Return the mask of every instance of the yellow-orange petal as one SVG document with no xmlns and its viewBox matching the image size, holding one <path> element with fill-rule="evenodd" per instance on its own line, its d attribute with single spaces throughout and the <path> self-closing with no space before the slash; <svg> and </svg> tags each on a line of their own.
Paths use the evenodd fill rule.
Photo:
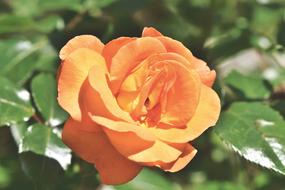
<svg viewBox="0 0 285 190">
<path fill-rule="evenodd" d="M 84 81 L 87 77 L 90 69 L 94 64 L 99 65 L 103 68 L 106 67 L 104 59 L 101 55 L 94 51 L 86 48 L 79 48 L 71 53 L 68 57 L 67 56 L 61 65 L 60 72 L 58 78 L 58 101 L 62 108 L 68 112 L 75 120 L 81 120 L 81 111 L 79 102 L 79 98 L 80 90 Z"/>
<path fill-rule="evenodd" d="M 187 144 L 184 149 L 182 154 L 180 155 L 178 159 L 171 163 L 168 163 L 162 166 L 162 169 L 166 170 L 164 171 L 175 172 L 180 171 L 182 169 L 193 159 L 197 152 L 197 151 L 193 146 L 188 143 Z"/>
<path fill-rule="evenodd" d="M 188 49 L 180 42 L 171 38 L 163 36 L 159 37 L 156 38 L 166 47 L 167 52 L 171 52 L 179 54 L 186 58 L 188 61 L 192 61 L 193 56 L 194 57 L 190 50 Z"/>
<path fill-rule="evenodd" d="M 154 38 L 150 37 L 145 37 L 143 38 L 139 38 L 127 44 L 120 48 L 114 57 L 113 56 L 112 63 L 110 69 L 110 83 L 112 90 L 112 91 L 115 95 L 118 91 L 124 78 L 125 78 L 128 72 L 129 72 L 137 66 L 140 62 L 148 57 L 153 54 L 166 52 L 166 50 L 163 45 L 160 41 Z"/>
<path fill-rule="evenodd" d="M 109 70 L 112 63 L 112 59 L 116 53 L 117 53 L 120 48 L 132 41 L 136 39 L 136 38 L 125 37 L 121 37 L 116 39 L 115 39 L 107 43 L 103 49 L 102 54 L 105 59 L 107 64 L 107 67 Z"/>
<path fill-rule="evenodd" d="M 184 129 L 180 129 L 172 128 L 168 129 L 150 128 L 149 129 L 156 137 L 162 140 L 167 142 L 182 143 L 188 142 L 196 138 L 202 134 L 205 130 L 212 126 L 217 122 L 220 112 L 221 107 L 219 98 L 215 91 L 206 85 L 202 85 L 200 96 L 200 100 L 195 113 L 191 120 L 187 123 L 187 127 Z"/>
<path fill-rule="evenodd" d="M 195 57 L 193 57 L 192 60 L 192 65 L 193 69 L 195 69 L 199 74 L 202 82 L 206 85 L 210 87 L 212 87 L 213 84 L 215 80 L 216 76 L 216 72 L 214 70 L 210 70 L 210 69 L 207 65 L 207 63 L 202 60 Z"/>
<path fill-rule="evenodd" d="M 171 60 L 165 61 L 170 71 L 174 72 L 176 78 L 172 87 L 168 91 L 166 95 L 166 102 L 165 111 L 163 107 L 160 122 L 162 123 L 169 124 L 175 126 L 185 126 L 194 114 L 196 110 L 199 100 L 201 85 L 201 83 L 198 75 L 195 71 L 185 68 L 185 66 L 176 61 Z"/>
<path fill-rule="evenodd" d="M 152 27 L 144 27 L 142 34 L 142 37 L 154 37 L 163 36 L 159 31 Z"/>
<path fill-rule="evenodd" d="M 156 138 L 151 132 L 150 134 L 149 128 L 146 128 L 146 126 L 143 126 L 139 124 L 130 123 L 122 121 L 116 121 L 106 118 L 98 116 L 94 116 L 93 115 L 89 116 L 91 117 L 93 121 L 102 126 L 111 130 L 123 133 L 126 132 L 130 132 L 135 134 L 136 135 L 140 138 L 144 140 L 152 142 L 156 140 Z"/>
<path fill-rule="evenodd" d="M 116 120 L 121 120 L 126 121 L 131 123 L 135 123 L 134 122 L 129 113 L 121 109 L 117 102 L 108 85 L 106 75 L 108 74 L 106 70 L 102 67 L 99 65 L 94 65 L 89 71 L 88 79 L 87 88 L 85 88 L 85 94 L 83 99 L 85 107 L 87 107 L 87 109 L 92 115 L 101 116 Z"/>
<path fill-rule="evenodd" d="M 157 37 L 164 45 L 167 50 L 167 52 L 173 52 L 181 55 L 186 58 L 189 62 L 189 68 L 194 69 L 199 73 L 200 77 L 202 82 L 208 86 L 212 86 L 216 76 L 215 71 L 211 71 L 205 62 L 199 59 L 194 56 L 193 55 L 190 50 L 185 47 L 182 43 L 176 40 L 169 38 L 170 37 L 160 36 L 162 37 Z"/>
<path fill-rule="evenodd" d="M 162 162 L 167 163 L 171 162 L 178 159 L 177 158 L 183 153 L 178 149 L 174 148 L 174 147 L 167 144 L 159 140 L 156 140 L 154 144 L 149 148 L 128 157 L 129 159 L 143 164 L 144 163 L 146 163 L 146 165 L 150 165 L 152 163 Z"/>
<path fill-rule="evenodd" d="M 141 126 L 119 121 L 115 121 L 105 118 L 96 116 L 92 116 L 92 118 L 97 124 L 102 126 L 110 141 L 115 148 L 119 152 L 126 157 L 134 161 L 139 162 L 165 161 L 170 162 L 177 159 L 182 152 L 180 150 L 176 149 L 171 146 L 164 143 L 156 140 L 152 134 L 148 130 L 145 126 Z"/>
<path fill-rule="evenodd" d="M 91 50 L 93 50 L 101 54 L 102 51 L 104 47 L 104 44 L 96 37 L 92 35 L 79 35 L 81 36 L 77 36 L 68 41 L 66 45 L 60 50 L 59 56 L 61 60 L 64 60 L 70 54 L 77 49 L 82 48 L 87 48 Z"/>
<path fill-rule="evenodd" d="M 150 148 L 154 143 L 154 141 L 148 141 L 138 136 L 136 133 L 132 132 L 120 132 L 113 130 L 111 130 L 107 127 L 103 127 L 103 129 L 107 135 L 109 139 L 109 140 L 116 149 L 119 152 L 126 157 L 128 157 L 132 155 L 145 150 L 146 149 Z"/>
<path fill-rule="evenodd" d="M 87 132 L 80 130 L 81 123 L 69 118 L 64 127 L 62 136 L 64 143 L 68 145 L 77 155 L 88 162 L 93 163 L 98 171 L 101 179 L 104 184 L 110 184 L 114 185 L 128 182 L 138 174 L 142 168 L 141 166 L 136 163 L 129 160 L 118 153 L 108 140 L 107 136 L 102 132 Z"/>
</svg>

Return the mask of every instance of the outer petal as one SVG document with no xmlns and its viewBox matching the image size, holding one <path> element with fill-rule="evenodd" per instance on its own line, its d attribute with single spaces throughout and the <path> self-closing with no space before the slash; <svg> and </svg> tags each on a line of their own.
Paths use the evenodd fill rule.
<svg viewBox="0 0 285 190">
<path fill-rule="evenodd" d="M 78 155 L 83 159 L 95 165 L 100 175 L 102 182 L 106 184 L 119 184 L 127 182 L 136 176 L 142 168 L 141 166 L 127 159 L 117 152 L 107 139 L 106 135 L 102 132 L 96 132 L 92 133 L 83 131 L 79 129 L 82 124 L 70 118 L 66 123 L 64 127 L 63 134 L 63 141 Z"/>
<path fill-rule="evenodd" d="M 59 56 L 61 60 L 64 60 L 68 55 L 74 51 L 79 48 L 87 48 L 95 51 L 101 54 L 102 50 L 103 50 L 104 44 L 96 37 L 92 35 L 79 35 L 81 36 L 77 36 L 68 41 L 66 45 L 60 50 Z"/>
<path fill-rule="evenodd" d="M 216 72 L 214 70 L 210 70 L 208 66 L 207 67 L 207 63 L 202 60 L 195 57 L 193 57 L 192 62 L 192 64 L 194 68 L 199 74 L 202 82 L 206 85 L 210 87 L 212 86 L 215 80 L 216 76 Z"/>
<path fill-rule="evenodd" d="M 176 172 L 182 169 L 193 159 L 197 152 L 197 151 L 194 147 L 189 144 L 187 144 L 184 149 L 183 152 L 176 161 L 162 165 L 161 168 L 165 170 L 166 171 L 172 172 Z"/>
<path fill-rule="evenodd" d="M 152 135 L 148 129 L 143 126 L 133 125 L 125 122 L 113 121 L 105 118 L 93 116 L 92 118 L 97 124 L 101 125 L 109 138 L 114 147 L 122 154 L 135 162 L 139 162 L 148 166 L 153 165 L 158 162 L 169 163 L 175 161 L 182 153 L 179 146 L 174 146 L 170 145 L 158 140 Z"/>
<path fill-rule="evenodd" d="M 79 94 L 83 83 L 87 77 L 90 69 L 94 65 L 99 65 L 99 67 L 106 68 L 104 59 L 101 55 L 96 52 L 89 49 L 83 48 L 79 48 L 71 53 L 64 61 L 61 65 L 61 67 L 58 79 L 58 101 L 61 106 L 76 120 L 81 120 L 81 112 L 79 102 Z"/>
<path fill-rule="evenodd" d="M 102 54 L 105 59 L 107 64 L 107 67 L 109 70 L 112 62 L 112 59 L 116 53 L 117 53 L 119 49 L 130 42 L 135 40 L 137 38 L 121 37 L 116 39 L 115 39 L 107 43 L 103 50 Z"/>
<path fill-rule="evenodd" d="M 152 27 L 144 27 L 142 34 L 142 37 L 154 37 L 163 36 L 161 33 L 154 28 Z"/>
<path fill-rule="evenodd" d="M 203 83 L 207 85 L 207 86 L 211 86 L 213 83 L 215 79 L 215 72 L 210 70 L 206 63 L 203 61 L 194 57 L 192 53 L 180 42 L 172 39 L 168 37 L 160 36 L 162 37 L 157 37 L 164 45 L 167 50 L 167 52 L 173 52 L 181 55 L 187 59 L 190 63 L 189 67 L 192 69 L 194 69 L 198 72 Z"/>
<path fill-rule="evenodd" d="M 188 142 L 196 138 L 204 132 L 208 128 L 216 123 L 218 119 L 220 112 L 221 107 L 219 98 L 215 91 L 209 87 L 202 85 L 200 97 L 200 101 L 198 105 L 197 110 L 185 129 L 179 129 L 173 128 L 169 129 L 149 128 L 150 131 L 158 138 L 167 142 L 182 143 Z"/>
<path fill-rule="evenodd" d="M 150 37 L 146 37 L 144 38 L 140 38 L 135 40 L 120 48 L 116 55 L 113 57 L 112 62 L 110 69 L 110 83 L 112 90 L 112 91 L 115 95 L 118 91 L 123 80 L 126 76 L 128 72 L 129 72 L 134 68 L 143 60 L 153 54 L 166 52 L 166 50 L 159 40 Z"/>
<path fill-rule="evenodd" d="M 150 163 L 154 163 L 161 162 L 165 163 L 171 162 L 177 159 L 182 153 L 181 151 L 161 141 L 157 140 L 151 147 L 140 152 L 136 154 L 129 156 L 128 158 L 134 161 L 142 163 L 147 163 L 147 165 L 150 165 Z"/>
</svg>

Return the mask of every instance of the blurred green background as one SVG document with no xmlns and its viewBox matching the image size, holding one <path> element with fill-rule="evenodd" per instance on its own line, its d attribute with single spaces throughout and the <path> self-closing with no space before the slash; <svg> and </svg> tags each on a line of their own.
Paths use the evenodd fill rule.
<svg viewBox="0 0 285 190">
<path fill-rule="evenodd" d="M 285 146 L 285 50 L 285 0 L 0 0 L 0 7 L 0 189 L 7 190 L 46 190 L 50 189 L 71 190 L 232 190 L 285 190 Z M 166 35 L 180 41 L 192 51 L 194 55 L 204 60 L 219 74 L 214 87 L 222 99 L 223 113 L 217 126 L 208 130 L 193 143 L 198 150 L 198 154 L 186 168 L 177 173 L 164 173 L 154 169 L 146 169 L 134 180 L 126 185 L 114 187 L 100 184 L 96 170 L 90 165 L 76 157 L 61 141 L 60 132 L 67 115 L 58 106 L 56 100 L 56 74 L 59 63 L 58 52 L 63 45 L 74 36 L 82 34 L 94 34 L 105 43 L 119 36 L 140 36 L 144 26 L 153 26 Z M 248 154 L 244 149 L 249 143 L 262 154 Z M 277 126 L 272 131 L 260 129 L 253 126 L 268 126 L 270 120 Z M 239 120 L 229 113 L 237 111 Z M 249 117 L 240 112 L 254 113 Z M 253 131 L 243 131 L 246 127 Z M 267 138 L 270 134 L 273 138 Z"/>
</svg>

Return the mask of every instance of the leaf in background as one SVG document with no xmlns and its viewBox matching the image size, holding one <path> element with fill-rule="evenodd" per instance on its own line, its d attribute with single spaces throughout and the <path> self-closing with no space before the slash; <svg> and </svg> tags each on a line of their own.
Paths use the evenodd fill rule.
<svg viewBox="0 0 285 190">
<path fill-rule="evenodd" d="M 21 123 L 16 123 L 11 125 L 10 128 L 12 135 L 15 141 L 18 146 L 22 143 L 23 138 L 26 132 L 28 127 L 27 123 L 23 123 L 25 122 Z"/>
<path fill-rule="evenodd" d="M 34 44 L 30 41 L 26 40 L 20 40 L 12 39 L 10 40 L 0 41 L 0 75 L 1 75 L 20 85 L 24 83 L 31 75 L 34 69 L 35 69 L 37 57 L 37 49 L 42 47 L 42 45 L 39 41 L 39 44 Z"/>
<path fill-rule="evenodd" d="M 203 190 L 250 190 L 241 184 L 238 184 L 231 182 L 213 181 L 207 181 L 207 182 L 196 185 L 194 185 L 194 188 L 190 188 L 188 189 Z"/>
<path fill-rule="evenodd" d="M 9 3 L 12 8 L 14 13 L 17 15 L 29 17 L 33 17 L 38 16 L 45 13 L 46 12 L 51 11 L 55 11 L 65 9 L 80 11 L 82 6 L 81 4 L 81 0 L 47 0 L 49 1 L 43 0 L 18 0 L 14 1 L 10 1 Z"/>
<path fill-rule="evenodd" d="M 260 103 L 250 103 L 241 102 L 237 103 L 234 103 L 226 112 L 222 113 L 220 119 L 215 128 L 215 132 L 223 139 L 225 143 L 230 145 L 233 149 L 246 159 L 262 166 L 276 171 L 285 175 L 285 121 L 279 113 L 268 106 Z"/>
<path fill-rule="evenodd" d="M 7 125 L 21 121 L 26 121 L 34 114 L 34 110 L 30 103 L 30 96 L 29 92 L 23 89 L 19 88 L 14 84 L 8 80 L 2 77 L 0 77 L 0 126 Z"/>
<path fill-rule="evenodd" d="M 137 177 L 128 183 L 123 185 L 115 186 L 106 186 L 108 185 L 103 186 L 101 190 L 180 190 L 180 187 L 175 185 L 176 184 L 172 183 L 161 175 L 158 174 L 148 169 L 143 169 Z"/>
<path fill-rule="evenodd" d="M 1 14 L 0 17 L 0 34 L 3 33 L 10 33 L 23 32 L 30 31 L 34 26 L 34 21 L 31 19 L 27 17 L 23 17 L 15 15 L 7 14 Z"/>
<path fill-rule="evenodd" d="M 63 179 L 64 173 L 63 169 L 60 167 L 59 163 L 52 159 L 40 155 L 34 154 L 31 152 L 24 152 L 26 153 L 21 153 L 19 156 L 22 170 L 24 171 L 25 175 L 29 177 L 33 182 L 34 186 L 38 188 L 35 189 L 48 190 L 59 189 L 55 187 L 57 187 L 60 183 L 63 183 Z"/>
<path fill-rule="evenodd" d="M 11 14 L 0 14 L 0 26 L 1 26 L 0 30 L 0 34 L 5 34 L 31 32 L 35 32 L 48 33 L 55 29 L 62 29 L 64 25 L 64 23 L 61 17 L 53 15 L 44 17 L 43 19 L 39 19 L 35 20 L 33 18 L 24 16 L 20 16 Z"/>
<path fill-rule="evenodd" d="M 62 123 L 66 120 L 67 116 L 67 115 L 59 106 L 57 102 L 56 95 L 57 97 L 56 86 L 56 81 L 53 75 L 51 74 L 40 74 L 33 78 L 31 86 L 32 91 L 32 95 L 39 111 L 41 113 L 45 120 L 47 125 L 54 126 L 56 126 Z"/>
<path fill-rule="evenodd" d="M 38 50 L 39 52 L 38 60 L 37 61 L 36 66 L 36 70 L 41 71 L 39 72 L 45 71 L 54 72 L 55 74 L 58 66 L 58 54 L 49 42 L 45 46 Z"/>
<path fill-rule="evenodd" d="M 239 90 L 246 98 L 253 99 L 261 99 L 269 97 L 270 93 L 270 92 L 269 88 L 268 90 L 262 78 L 260 78 L 252 76 L 246 76 L 236 71 L 232 71 L 225 79 L 225 83 L 231 87 L 236 90 Z"/>
<path fill-rule="evenodd" d="M 64 22 L 61 17 L 54 15 L 50 15 L 52 16 L 45 17 L 45 18 L 38 21 L 36 23 L 34 27 L 34 28 L 40 32 L 47 33 L 49 33 L 56 29 L 60 30 L 64 28 Z"/>
<path fill-rule="evenodd" d="M 36 125 L 29 126 L 19 147 L 19 153 L 24 152 L 31 151 L 37 154 L 46 156 L 54 159 L 58 161 L 63 168 L 66 169 L 67 167 L 71 162 L 71 150 L 63 144 L 63 143 L 60 137 L 61 134 L 57 128 L 54 128 L 48 127 L 42 124 L 34 124 Z"/>
</svg>

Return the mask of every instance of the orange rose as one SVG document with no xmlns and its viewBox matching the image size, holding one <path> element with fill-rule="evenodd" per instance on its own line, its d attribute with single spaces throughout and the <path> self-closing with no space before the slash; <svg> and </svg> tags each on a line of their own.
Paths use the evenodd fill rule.
<svg viewBox="0 0 285 190">
<path fill-rule="evenodd" d="M 63 141 L 81 158 L 95 165 L 100 175 L 102 182 L 106 184 L 118 184 L 127 182 L 136 176 L 144 166 L 153 166 L 158 167 L 166 171 L 175 172 L 185 167 L 198 151 L 187 142 L 194 140 L 209 127 L 215 125 L 220 112 L 220 101 L 218 96 L 211 88 L 216 76 L 215 71 L 210 71 L 205 62 L 194 57 L 190 51 L 179 42 L 163 35 L 153 28 L 144 28 L 141 38 L 122 37 L 111 41 L 105 45 L 97 38 L 91 35 L 81 35 L 70 40 L 60 51 L 61 65 L 58 78 L 58 103 L 71 115 L 63 129 Z"/>
</svg>

